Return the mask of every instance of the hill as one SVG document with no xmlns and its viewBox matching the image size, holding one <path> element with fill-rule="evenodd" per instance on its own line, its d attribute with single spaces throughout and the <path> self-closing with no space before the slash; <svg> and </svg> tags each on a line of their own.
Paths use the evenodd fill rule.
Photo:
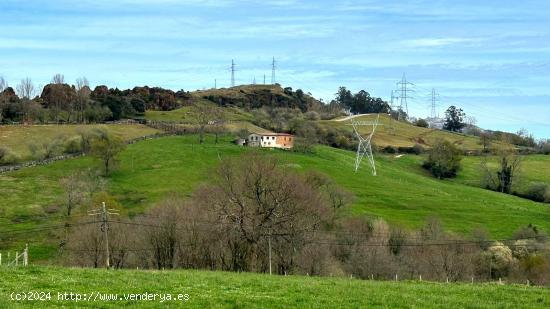
<svg viewBox="0 0 550 309">
<path fill-rule="evenodd" d="M 66 140 L 77 135 L 79 131 L 102 127 L 106 127 L 115 135 L 125 140 L 130 140 L 138 137 L 155 134 L 160 131 L 143 125 L 135 124 L 110 124 L 108 125 L 40 125 L 24 126 L 20 125 L 6 126 L 0 126 L 0 146 L 8 147 L 12 151 L 23 161 L 30 160 L 31 153 L 29 147 L 33 144 L 38 145 L 49 144 L 56 139 L 60 138 Z"/>
<path fill-rule="evenodd" d="M 378 177 L 371 176 L 368 165 L 363 165 L 358 173 L 353 172 L 354 152 L 318 146 L 313 154 L 308 154 L 262 149 L 261 153 L 275 156 L 286 166 L 300 172 L 315 170 L 328 174 L 337 184 L 356 194 L 355 202 L 344 211 L 345 215 L 364 217 L 382 217 L 392 224 L 412 229 L 422 226 L 429 217 L 438 217 L 447 230 L 468 236 L 476 227 L 484 227 L 492 237 L 508 237 L 518 228 L 531 223 L 550 231 L 550 210 L 547 205 L 482 189 L 457 180 L 449 181 L 436 180 L 420 167 L 421 156 L 408 155 L 398 158 L 388 155 L 377 155 Z M 144 141 L 130 145 L 120 156 L 120 166 L 109 179 L 110 193 L 124 206 L 124 214 L 131 216 L 142 212 L 171 192 L 178 192 L 187 196 L 200 184 L 209 180 L 211 171 L 223 157 L 235 156 L 254 149 L 232 145 L 227 137 L 221 144 L 214 144 L 212 140 L 203 145 L 199 145 L 197 136 L 177 136 Z M 42 258 L 51 258 L 55 252 L 57 231 L 34 234 L 23 231 L 60 222 L 63 209 L 62 192 L 59 179 L 77 170 L 100 164 L 92 158 L 84 157 L 0 175 L 0 195 L 4 197 L 0 202 L 0 226 L 10 226 L 10 230 L 24 230 L 8 242 L 12 247 L 20 246 L 26 241 L 31 241 Z M 533 157 L 533 161 L 526 161 L 526 166 L 542 164 L 545 157 Z"/>
<path fill-rule="evenodd" d="M 436 139 L 441 138 L 447 139 L 464 151 L 481 149 L 478 137 L 457 133 L 442 130 L 418 127 L 406 122 L 392 120 L 389 115 L 384 114 L 380 114 L 379 125 L 376 130 L 372 140 L 377 147 L 384 147 L 388 146 L 399 147 L 411 147 L 417 144 L 426 147 L 431 146 Z M 342 129 L 350 132 L 354 129 L 350 126 L 351 121 L 347 118 L 342 118 L 338 119 L 322 121 L 318 122 L 323 125 Z M 370 114 L 356 117 L 352 117 L 354 121 L 366 121 L 373 122 L 378 116 L 378 114 Z M 360 126 L 360 132 L 365 135 L 372 132 L 372 126 Z"/>
<path fill-rule="evenodd" d="M 313 107 L 317 107 L 322 104 L 318 100 L 298 89 L 294 91 L 289 87 L 283 89 L 279 84 L 273 85 L 245 85 L 228 88 L 201 90 L 190 93 L 195 100 L 200 99 L 205 99 L 221 106 L 232 106 L 249 109 L 262 107 L 266 106 L 271 107 L 276 107 L 297 108 L 306 111 Z"/>
<path fill-rule="evenodd" d="M 502 307 L 523 308 L 546 307 L 550 306 L 550 293 L 548 289 L 515 285 L 477 284 L 455 283 L 451 284 L 405 281 L 367 281 L 338 278 L 328 278 L 293 276 L 272 276 L 260 274 L 215 272 L 187 270 L 167 271 L 149 271 L 127 270 L 108 271 L 99 269 L 86 269 L 45 267 L 13 268 L 0 267 L 0 277 L 3 278 L 0 288 L 0 306 L 6 308 L 18 308 L 54 306 L 77 306 L 83 308 L 118 308 L 122 306 L 145 308 L 181 306 L 192 308 L 219 307 L 274 308 L 300 307 L 305 308 L 321 307 L 344 308 L 385 307 L 398 308 L 412 307 L 431 308 L 447 307 L 458 308 L 487 308 Z M 9 298 L 18 296 L 14 293 L 27 293 L 30 292 L 44 292 L 43 297 L 49 292 L 52 300 L 36 301 L 14 301 Z M 161 294 L 165 301 L 158 295 L 155 300 L 124 300 L 131 294 L 145 294 Z M 58 300 L 58 293 L 63 294 L 74 292 L 73 299 L 79 294 L 81 301 Z M 102 301 L 101 299 L 110 296 L 119 300 Z M 184 299 L 188 294 L 187 301 L 177 300 L 178 294 Z M 171 294 L 172 300 L 168 300 L 167 294 Z"/>
</svg>

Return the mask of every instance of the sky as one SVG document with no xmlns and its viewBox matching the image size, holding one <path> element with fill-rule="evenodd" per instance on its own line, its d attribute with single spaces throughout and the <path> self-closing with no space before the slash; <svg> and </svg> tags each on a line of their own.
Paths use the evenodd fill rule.
<svg viewBox="0 0 550 309">
<path fill-rule="evenodd" d="M 55 73 L 64 74 L 66 81 L 74 83 L 78 77 L 86 76 L 92 86 L 105 84 L 110 87 L 131 88 L 138 84 L 188 90 L 212 88 L 216 80 L 218 87 L 230 87 L 230 60 L 236 61 L 236 84 L 263 83 L 264 75 L 270 84 L 272 56 L 276 58 L 276 82 L 295 89 L 300 88 L 326 101 L 332 100 L 339 86 L 345 86 L 355 92 L 362 89 L 389 101 L 398 81 L 405 75 L 413 91 L 407 103 L 410 115 L 417 117 L 429 117 L 432 87 L 438 94 L 437 111 L 441 116 L 449 105 L 456 105 L 475 118 L 479 127 L 514 132 L 524 128 L 539 138 L 550 138 L 550 17 L 550 1 L 468 0 L 357 1 L 233 0 L 134 0 L 24 1 L 2 0 L 0 4 L 0 74 L 13 86 L 29 76 L 38 87 L 47 84 Z"/>
</svg>

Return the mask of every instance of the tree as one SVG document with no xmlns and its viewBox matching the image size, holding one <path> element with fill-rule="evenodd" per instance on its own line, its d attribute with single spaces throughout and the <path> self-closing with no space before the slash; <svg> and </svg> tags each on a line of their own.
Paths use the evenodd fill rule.
<svg viewBox="0 0 550 309">
<path fill-rule="evenodd" d="M 51 82 L 53 84 L 64 84 L 64 75 L 58 73 L 53 76 Z"/>
<path fill-rule="evenodd" d="M 423 167 L 427 169 L 436 177 L 440 179 L 455 177 L 461 166 L 461 154 L 459 149 L 450 142 L 439 138 L 428 152 L 428 159 L 423 163 Z"/>
<path fill-rule="evenodd" d="M 488 158 L 484 157 L 481 165 L 484 172 L 484 182 L 486 187 L 499 192 L 508 194 L 512 193 L 513 186 L 516 182 L 520 172 L 522 159 L 513 146 L 503 141 L 495 150 L 495 154 L 498 161 L 498 168 L 492 171 L 488 163 Z"/>
<path fill-rule="evenodd" d="M 421 119 L 416 120 L 414 124 L 416 126 L 420 127 L 427 128 L 429 127 L 429 123 L 424 119 L 420 118 Z"/>
<path fill-rule="evenodd" d="M 352 112 L 353 98 L 351 91 L 346 89 L 346 87 L 340 87 L 337 92 L 336 95 L 336 101 L 341 107 L 349 112 Z"/>
<path fill-rule="evenodd" d="M 99 131 L 97 135 L 92 139 L 91 146 L 91 154 L 96 157 L 103 161 L 104 170 L 105 176 L 109 175 L 110 170 L 116 161 L 115 162 L 116 157 L 125 147 L 125 145 L 121 138 L 113 135 L 107 131 Z"/>
<path fill-rule="evenodd" d="M 487 153 L 489 152 L 489 148 L 491 144 L 491 139 L 492 137 L 490 133 L 486 132 L 482 132 L 479 137 L 480 139 L 480 144 L 481 144 L 483 148 L 482 151 L 483 153 Z"/>
<path fill-rule="evenodd" d="M 23 115 L 23 119 L 26 121 L 30 121 L 29 116 L 31 109 L 31 100 L 35 94 L 35 88 L 30 78 L 26 77 L 28 78 L 21 80 L 21 82 L 16 88 L 20 98 L 21 98 L 21 108 Z"/>
<path fill-rule="evenodd" d="M 68 176 L 61 179 L 60 182 L 64 190 L 65 194 L 66 215 L 71 216 L 73 209 L 81 204 L 84 198 L 84 193 L 83 174 L 80 172 L 74 172 Z"/>
<path fill-rule="evenodd" d="M 227 159 L 222 162 L 215 175 L 215 184 L 201 188 L 194 197 L 194 202 L 208 212 L 215 221 L 210 224 L 218 229 L 227 249 L 225 259 L 226 269 L 237 271 L 257 270 L 266 271 L 268 267 L 268 241 L 273 249 L 273 256 L 277 257 L 274 262 L 276 271 L 280 273 L 291 270 L 293 266 L 293 255 L 301 250 L 310 235 L 319 228 L 328 210 L 327 204 L 320 193 L 309 184 L 299 175 L 280 169 L 276 160 L 255 153 L 234 159 Z"/>
<path fill-rule="evenodd" d="M 32 99 L 35 93 L 35 88 L 30 78 L 26 77 L 28 78 L 23 79 L 20 84 L 16 87 L 18 93 L 20 97 L 25 99 L 28 100 Z"/>
<path fill-rule="evenodd" d="M 89 83 L 85 76 L 76 80 L 76 109 L 78 113 L 77 116 L 77 122 L 84 122 L 84 112 L 88 105 L 91 93 L 91 89 L 89 87 Z"/>
<path fill-rule="evenodd" d="M 196 103 L 194 106 L 194 110 L 196 114 L 199 127 L 199 143 L 204 143 L 204 139 L 206 131 L 207 126 L 215 124 L 215 123 L 222 114 L 221 110 L 215 106 L 205 103 Z"/>
<path fill-rule="evenodd" d="M 465 125 L 464 120 L 465 114 L 462 109 L 458 108 L 454 106 L 450 106 L 445 113 L 446 115 L 446 119 L 444 124 L 443 129 L 455 132 L 457 132 L 466 126 Z"/>
</svg>

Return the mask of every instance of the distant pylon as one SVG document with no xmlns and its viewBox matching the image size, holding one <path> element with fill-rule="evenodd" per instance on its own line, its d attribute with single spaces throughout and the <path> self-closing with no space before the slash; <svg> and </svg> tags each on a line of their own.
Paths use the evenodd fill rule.
<svg viewBox="0 0 550 309">
<path fill-rule="evenodd" d="M 266 82 L 266 76 L 264 73 L 263 78 L 263 83 L 265 86 Z"/>
<path fill-rule="evenodd" d="M 253 85 L 256 85 L 256 79 L 254 75 L 253 81 Z"/>
<path fill-rule="evenodd" d="M 410 85 L 414 85 L 414 84 L 407 81 L 406 77 L 404 72 L 401 81 L 397 83 L 398 89 L 396 90 L 400 92 L 399 98 L 400 100 L 400 109 L 403 110 L 403 106 L 405 107 L 405 111 L 407 115 L 409 118 L 409 114 L 407 98 L 408 99 L 412 97 L 408 94 L 415 91 L 407 87 Z M 398 120 L 401 120 L 401 113 L 399 113 Z"/>
<path fill-rule="evenodd" d="M 439 95 L 435 90 L 436 89 L 432 88 L 431 97 L 431 109 L 430 118 L 434 119 L 437 118 L 436 106 L 436 102 L 437 102 L 440 100 Z"/>
<path fill-rule="evenodd" d="M 217 89 L 217 79 L 215 79 L 214 89 Z"/>
<path fill-rule="evenodd" d="M 276 77 L 275 73 L 276 67 L 276 62 L 274 57 L 273 56 L 272 65 L 272 69 L 271 84 L 275 84 L 276 82 Z"/>
</svg>

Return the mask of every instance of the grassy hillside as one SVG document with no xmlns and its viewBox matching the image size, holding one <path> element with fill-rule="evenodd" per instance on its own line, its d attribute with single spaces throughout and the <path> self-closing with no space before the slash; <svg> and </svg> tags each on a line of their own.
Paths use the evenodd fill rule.
<svg viewBox="0 0 550 309">
<path fill-rule="evenodd" d="M 373 177 L 366 162 L 357 174 L 353 172 L 354 152 L 319 146 L 312 155 L 281 151 L 262 149 L 263 153 L 276 156 L 287 167 L 300 172 L 318 170 L 331 176 L 336 182 L 356 194 L 356 201 L 344 212 L 353 216 L 382 217 L 392 224 L 410 228 L 417 228 L 423 225 L 426 219 L 434 216 L 440 218 L 446 228 L 457 233 L 467 234 L 481 225 L 490 232 L 492 237 L 507 237 L 519 227 L 531 223 L 550 231 L 550 209 L 547 205 L 466 185 L 458 181 L 440 181 L 429 176 L 420 166 L 421 157 L 407 155 L 400 158 L 392 156 L 377 156 L 379 176 Z M 223 143 L 216 145 L 210 140 L 204 145 L 199 145 L 195 136 L 180 136 L 144 141 L 129 146 L 120 156 L 120 168 L 113 173 L 109 182 L 111 193 L 122 203 L 125 213 L 130 215 L 142 212 L 171 192 L 179 192 L 187 196 L 201 183 L 211 180 L 211 171 L 221 158 L 238 155 L 244 152 L 256 150 L 234 146 L 226 139 Z M 63 208 L 60 198 L 62 191 L 59 184 L 59 178 L 79 169 L 100 164 L 95 159 L 86 157 L 57 162 L 47 166 L 25 169 L 0 176 L 0 226 L 10 226 L 10 230 L 36 227 L 57 222 Z M 22 234 L 11 244 L 21 246 L 26 240 L 41 248 L 43 257 L 50 257 L 56 244 L 56 231 L 46 233 Z"/>
<path fill-rule="evenodd" d="M 291 307 L 312 308 L 359 308 L 374 307 L 397 308 L 436 308 L 440 307 L 455 308 L 530 308 L 550 306 L 550 290 L 543 288 L 514 285 L 478 284 L 448 284 L 406 281 L 402 282 L 365 281 L 349 279 L 290 276 L 272 276 L 259 274 L 214 272 L 186 270 L 176 271 L 148 271 L 126 270 L 108 271 L 104 270 L 39 267 L 12 269 L 0 266 L 0 277 L 2 281 L 0 288 L 0 308 L 16 308 L 62 306 L 89 308 L 118 308 L 122 306 L 145 308 L 170 307 L 203 308 L 207 307 L 256 308 L 287 308 Z M 41 301 L 11 301 L 12 292 L 31 292 L 50 292 L 51 300 Z M 147 293 L 170 294 L 174 300 L 161 302 L 160 296 L 155 300 L 124 300 L 124 294 L 140 294 Z M 58 293 L 65 293 L 92 294 L 91 300 L 71 301 L 58 300 Z M 99 294 L 117 296 L 119 300 L 101 301 Z M 179 294 L 188 295 L 188 301 L 176 300 Z"/>
<path fill-rule="evenodd" d="M 380 114 L 379 125 L 373 138 L 374 143 L 379 147 L 391 146 L 398 147 L 410 147 L 419 144 L 423 146 L 430 146 L 438 138 L 443 138 L 452 142 L 462 150 L 473 150 L 480 149 L 479 140 L 477 137 L 440 130 L 418 127 L 405 122 L 391 121 L 389 116 L 385 114 Z M 337 127 L 352 131 L 351 120 L 343 121 L 339 119 L 335 120 L 320 121 L 322 125 Z M 353 121 L 374 121 L 377 116 L 376 114 L 354 117 Z M 372 126 L 361 126 L 360 133 L 369 134 L 372 130 Z"/>
<path fill-rule="evenodd" d="M 22 126 L 4 126 L 0 125 L 0 146 L 4 146 L 8 147 L 19 155 L 23 159 L 30 157 L 29 144 L 39 144 L 48 143 L 58 137 L 70 137 L 76 135 L 81 130 L 94 128 L 102 126 L 106 126 L 116 135 L 126 140 L 135 138 L 146 135 L 150 135 L 158 132 L 158 130 L 142 125 L 133 125 L 115 124 L 111 125 L 44 125 Z"/>
</svg>

